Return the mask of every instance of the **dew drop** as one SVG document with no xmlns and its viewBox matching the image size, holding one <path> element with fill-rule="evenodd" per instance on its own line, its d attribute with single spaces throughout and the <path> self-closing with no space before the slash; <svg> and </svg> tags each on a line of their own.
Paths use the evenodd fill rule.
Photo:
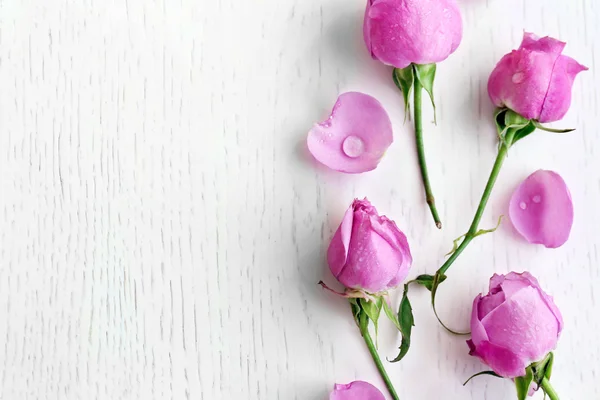
<svg viewBox="0 0 600 400">
<path fill-rule="evenodd" d="M 520 202 L 519 207 L 523 210 L 525 210 L 527 208 L 527 204 L 524 202 Z"/>
<path fill-rule="evenodd" d="M 535 195 L 532 199 L 533 202 L 537 204 L 539 204 L 541 201 L 541 196 L 539 195 Z"/>
<path fill-rule="evenodd" d="M 348 136 L 344 141 L 342 145 L 343 152 L 350 158 L 356 158 L 363 154 L 365 150 L 365 146 L 362 139 L 356 136 Z"/>
<path fill-rule="evenodd" d="M 525 77 L 525 74 L 522 72 L 516 72 L 512 77 L 512 82 L 516 84 L 518 84 L 524 81 Z"/>
</svg>

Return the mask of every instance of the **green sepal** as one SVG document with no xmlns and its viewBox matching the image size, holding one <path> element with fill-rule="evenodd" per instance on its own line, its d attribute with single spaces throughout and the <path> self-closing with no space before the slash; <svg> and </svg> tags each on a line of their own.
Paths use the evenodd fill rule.
<svg viewBox="0 0 600 400">
<path fill-rule="evenodd" d="M 437 66 L 434 62 L 433 64 L 413 64 L 415 77 L 418 80 L 429 95 L 433 107 L 434 113 L 434 123 L 437 123 L 436 110 L 435 100 L 434 99 L 433 88 Z"/>
<path fill-rule="evenodd" d="M 395 84 L 402 92 L 405 105 L 405 122 L 407 117 L 410 118 L 410 97 L 414 82 L 413 66 L 409 65 L 408 67 L 402 69 L 394 68 L 393 73 L 393 79 Z"/>
<path fill-rule="evenodd" d="M 509 148 L 518 141 L 524 138 L 533 132 L 536 128 L 535 122 L 527 119 L 515 112 L 507 108 L 497 108 L 494 113 L 494 117 L 497 129 L 499 139 L 501 143 Z"/>
<path fill-rule="evenodd" d="M 534 380 L 539 388 L 544 378 L 550 380 L 552 373 L 553 366 L 554 360 L 554 356 L 551 351 L 543 360 L 537 363 L 532 364 L 531 367 L 533 371 L 534 376 Z"/>
<path fill-rule="evenodd" d="M 398 314 L 399 327 L 402 338 L 398 356 L 389 362 L 395 363 L 402 360 L 409 350 L 412 328 L 414 325 L 414 319 L 411 305 L 408 296 L 408 291 L 409 285 L 408 283 L 404 285 L 404 290 L 402 299 L 400 303 Z"/>
<path fill-rule="evenodd" d="M 489 370 L 491 371 L 483 371 L 475 374 L 468 378 L 463 384 L 464 387 L 469 381 L 471 381 L 473 378 L 484 375 L 488 375 L 493 376 L 499 378 L 504 378 L 493 371 Z"/>
<path fill-rule="evenodd" d="M 360 320 L 361 306 L 359 305 L 358 298 L 351 298 L 350 297 L 349 302 L 351 306 L 353 316 L 355 321 L 360 328 Z"/>
<path fill-rule="evenodd" d="M 372 322 L 373 322 L 375 330 L 375 337 L 377 337 L 378 331 L 378 322 L 381 311 L 383 306 L 382 305 L 383 301 L 382 297 L 377 297 L 375 301 L 372 301 L 362 298 L 358 300 L 361 308 Z"/>
<path fill-rule="evenodd" d="M 529 389 L 534 377 L 531 366 L 526 369 L 526 375 L 524 376 L 515 378 L 515 382 L 517 393 L 518 400 L 526 400 L 528 395 Z"/>
<path fill-rule="evenodd" d="M 527 119 L 521 115 L 509 109 L 508 109 L 505 114 L 504 118 L 504 122 L 507 127 L 511 128 L 515 128 L 519 129 L 524 127 L 529 124 L 530 120 Z"/>
<path fill-rule="evenodd" d="M 556 129 L 547 127 L 541 124 L 537 121 L 532 121 L 535 127 L 541 130 L 552 133 L 568 133 L 576 130 L 574 128 L 568 129 Z"/>
<path fill-rule="evenodd" d="M 536 128 L 532 121 L 529 124 L 522 128 L 517 130 L 513 137 L 511 144 L 513 144 L 529 135 L 530 134 L 535 131 Z"/>
<path fill-rule="evenodd" d="M 428 290 L 430 291 L 433 289 L 434 279 L 435 281 L 435 276 L 423 274 L 418 276 L 414 279 L 414 282 L 419 284 L 423 286 Z M 444 281 L 447 277 L 443 274 L 440 278 L 438 283 L 440 283 Z"/>
<path fill-rule="evenodd" d="M 390 321 L 394 324 L 397 329 L 401 332 L 401 327 L 398 318 L 397 314 L 394 312 L 389 304 L 385 298 L 383 301 L 383 308 L 384 312 Z"/>
<path fill-rule="evenodd" d="M 502 137 L 506 128 L 506 126 L 504 122 L 504 115 L 508 109 L 506 108 L 496 108 L 494 111 L 494 120 L 496 125 L 498 137 Z"/>
</svg>

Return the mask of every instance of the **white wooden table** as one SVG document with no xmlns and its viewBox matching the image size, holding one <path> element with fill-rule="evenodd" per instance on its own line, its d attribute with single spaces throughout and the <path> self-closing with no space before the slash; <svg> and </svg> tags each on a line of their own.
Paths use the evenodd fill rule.
<svg viewBox="0 0 600 400">
<path fill-rule="evenodd" d="M 426 124 L 426 144 L 432 179 L 446 227 L 436 230 L 423 203 L 410 123 L 405 125 L 401 96 L 390 80 L 390 69 L 370 60 L 361 39 L 364 0 L 0 0 L 0 399 L 80 399 L 325 400 L 333 383 L 364 379 L 383 387 L 344 302 L 317 287 L 320 278 L 334 283 L 324 260 L 327 244 L 352 198 L 368 196 L 381 212 L 396 220 L 409 237 L 415 261 L 411 276 L 436 270 L 453 239 L 466 231 L 493 162 L 496 140 L 486 88 L 488 74 L 502 55 L 518 45 L 524 29 L 568 41 L 566 52 L 591 68 L 575 81 L 572 110 L 558 126 L 578 128 L 570 135 L 535 134 L 512 149 L 482 224 L 492 227 L 516 185 L 537 168 L 553 169 L 563 175 L 571 190 L 577 212 L 570 242 L 556 251 L 526 244 L 505 223 L 498 232 L 475 241 L 452 269 L 439 294 L 441 314 L 456 327 L 467 327 L 472 298 L 486 287 L 491 273 L 526 269 L 537 275 L 562 310 L 566 326 L 556 353 L 554 385 L 565 399 L 600 399 L 599 287 L 600 167 L 599 103 L 600 7 L 596 0 L 463 0 L 464 40 L 457 53 L 439 66 L 436 87 L 439 125 Z M 512 400 L 516 398 L 511 382 L 481 377 L 463 388 L 462 381 L 485 367 L 469 354 L 464 339 L 446 335 L 434 320 L 425 291 L 411 294 L 416 317 L 412 350 L 402 363 L 388 367 L 403 400 L 469 399 Z M 305 136 L 312 123 L 326 117 L 339 92 L 357 90 L 377 96 L 392 115 L 396 139 L 377 171 L 357 176 L 343 175 L 315 166 L 305 151 Z M 379 348 L 384 356 L 393 356 L 399 339 L 389 324 L 382 323 Z"/>
</svg>

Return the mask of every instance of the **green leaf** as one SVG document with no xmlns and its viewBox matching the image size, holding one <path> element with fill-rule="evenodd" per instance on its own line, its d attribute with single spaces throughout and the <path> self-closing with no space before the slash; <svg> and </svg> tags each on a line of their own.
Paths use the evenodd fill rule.
<svg viewBox="0 0 600 400">
<path fill-rule="evenodd" d="M 574 129 L 555 129 L 547 127 L 543 125 L 536 121 L 533 121 L 534 126 L 539 129 L 547 132 L 554 133 L 568 133 L 576 130 Z"/>
<path fill-rule="evenodd" d="M 468 378 L 467 381 L 464 382 L 463 385 L 464 386 L 470 381 L 474 378 L 480 376 L 484 375 L 488 375 L 500 378 L 504 378 L 493 371 L 483 371 L 481 372 L 477 373 Z"/>
<path fill-rule="evenodd" d="M 391 322 L 392 320 L 392 322 L 401 333 L 401 329 L 399 321 L 397 316 L 391 308 L 386 299 L 384 299 L 383 302 L 383 309 L 386 315 Z"/>
<path fill-rule="evenodd" d="M 373 321 L 375 329 L 375 335 L 377 338 L 378 328 L 378 322 L 382 307 L 383 299 L 379 297 L 374 301 L 370 301 L 363 298 L 359 299 L 360 305 L 370 320 Z"/>
<path fill-rule="evenodd" d="M 403 359 L 409 350 L 412 328 L 414 325 L 414 319 L 410 302 L 408 296 L 408 291 L 409 285 L 405 283 L 403 295 L 399 308 L 398 315 L 399 326 L 402 338 L 398 356 L 390 362 L 397 362 Z"/>
<path fill-rule="evenodd" d="M 417 283 L 423 286 L 428 290 L 431 291 L 433 287 L 435 276 L 423 274 L 416 277 L 413 282 Z M 443 282 L 446 278 L 447 277 L 443 274 L 440 278 L 439 283 Z"/>
<path fill-rule="evenodd" d="M 437 64 L 433 63 L 434 64 L 413 64 L 414 66 L 415 76 L 429 95 L 434 111 L 434 122 L 437 123 L 436 112 L 436 108 L 433 91 L 433 86 L 435 78 Z"/>
<path fill-rule="evenodd" d="M 393 79 L 395 84 L 401 91 L 403 95 L 405 106 L 405 122 L 410 113 L 410 105 L 409 101 L 414 82 L 414 78 L 413 69 L 412 65 L 409 66 L 403 69 L 395 68 L 393 72 Z"/>
<path fill-rule="evenodd" d="M 524 376 L 515 378 L 515 383 L 517 391 L 518 400 L 526 400 L 528 395 L 529 389 L 533 380 L 533 373 L 531 367 L 526 368 L 526 375 Z"/>
</svg>

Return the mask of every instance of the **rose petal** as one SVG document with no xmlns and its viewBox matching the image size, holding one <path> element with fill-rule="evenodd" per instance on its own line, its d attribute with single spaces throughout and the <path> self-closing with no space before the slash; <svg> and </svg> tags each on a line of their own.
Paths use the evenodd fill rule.
<svg viewBox="0 0 600 400">
<path fill-rule="evenodd" d="M 376 232 L 396 249 L 400 253 L 398 258 L 402 259 L 398 266 L 398 270 L 394 277 L 387 285 L 389 287 L 396 287 L 406 278 L 412 265 L 412 257 L 406 235 L 397 227 L 396 223 L 385 216 L 371 216 L 371 225 L 374 231 Z"/>
<path fill-rule="evenodd" d="M 542 170 L 538 170 L 528 177 L 517 189 L 510 200 L 509 215 L 512 223 L 518 232 L 531 243 L 542 244 L 549 248 L 559 247 L 565 243 L 569 236 L 573 222 L 574 212 L 570 193 L 563 179 L 555 172 Z"/>
<path fill-rule="evenodd" d="M 337 278 L 341 273 L 346 262 L 352 230 L 354 210 L 352 204 L 346 212 L 343 219 L 332 240 L 328 249 L 327 258 L 332 274 Z"/>
<path fill-rule="evenodd" d="M 571 102 L 572 87 L 577 74 L 588 69 L 570 57 L 561 55 L 558 59 L 555 65 L 547 94 L 543 104 L 541 113 L 539 119 L 541 123 L 561 120 L 569 109 Z"/>
<path fill-rule="evenodd" d="M 483 297 L 479 294 L 474 300 L 473 305 L 470 324 L 471 330 L 471 340 L 467 342 L 471 348 L 471 353 L 473 353 L 474 349 L 471 345 L 477 346 L 480 342 L 489 340 L 484 327 L 480 320 L 478 316 L 480 311 L 479 310 L 479 306 Z M 471 342 L 471 344 L 468 343 Z"/>
<path fill-rule="evenodd" d="M 487 295 L 482 298 L 478 308 L 479 308 L 478 315 L 480 320 L 482 319 L 493 310 L 503 303 L 505 300 L 505 295 L 503 291 L 499 291 L 498 293 L 492 294 Z"/>
<path fill-rule="evenodd" d="M 518 356 L 529 362 L 538 361 L 555 347 L 559 327 L 556 319 L 552 312 L 546 305 L 538 289 L 528 285 L 510 297 L 501 305 L 492 311 L 481 320 L 490 342 L 499 347 L 510 349 Z M 505 321 L 520 321 L 520 324 L 510 324 Z"/>
<path fill-rule="evenodd" d="M 534 34 L 533 33 L 525 32 L 519 49 L 525 49 L 533 51 L 546 52 L 554 54 L 557 56 L 561 54 L 565 47 L 566 43 L 548 36 L 541 38 Z"/>
<path fill-rule="evenodd" d="M 498 107 L 507 107 L 517 112 L 527 119 L 537 119 L 541 112 L 544 99 L 548 91 L 548 84 L 552 76 L 552 71 L 558 55 L 550 53 L 544 53 L 527 49 L 519 49 L 508 54 L 503 57 L 492 72 L 488 82 L 488 92 L 493 103 Z"/>
<path fill-rule="evenodd" d="M 399 269 L 406 263 L 405 254 L 392 242 L 388 241 L 389 234 L 379 234 L 384 229 L 378 226 L 376 229 L 373 225 L 379 225 L 378 221 L 374 221 L 369 213 L 355 211 L 354 215 L 350 245 L 347 264 L 354 267 L 344 269 L 336 278 L 347 287 L 366 290 L 367 292 L 374 293 L 379 291 L 383 288 L 388 288 L 389 283 L 394 281 Z M 382 267 L 382 262 L 391 267 L 387 268 Z M 373 257 L 374 253 L 378 257 Z M 407 275 L 409 266 L 406 270 Z"/>
<path fill-rule="evenodd" d="M 375 169 L 386 151 L 393 141 L 392 125 L 389 116 L 378 100 L 366 94 L 355 92 L 348 92 L 339 96 L 330 116 L 327 120 L 315 125 L 308 134 L 307 143 L 309 150 L 317 160 L 330 168 L 341 172 L 354 173 L 366 172 Z"/>
<path fill-rule="evenodd" d="M 385 398 L 381 392 L 374 386 L 369 383 L 362 381 L 355 381 L 348 384 L 336 384 L 333 391 L 330 395 L 330 400 L 385 400 Z"/>
<path fill-rule="evenodd" d="M 489 287 L 489 292 L 492 293 L 496 293 L 501 290 L 501 286 L 502 282 L 506 279 L 505 275 L 501 275 L 494 273 L 494 275 L 490 278 Z"/>
<path fill-rule="evenodd" d="M 505 280 L 527 282 L 527 284 L 537 289 L 542 298 L 551 311 L 555 316 L 559 327 L 558 331 L 559 335 L 562 330 L 563 324 L 562 314 L 558 308 L 555 304 L 552 296 L 548 295 L 541 287 L 538 280 L 530 273 L 525 271 L 521 273 L 511 272 L 505 276 L 503 276 Z"/>
<path fill-rule="evenodd" d="M 482 341 L 477 345 L 477 349 L 472 355 L 477 356 L 495 372 L 500 375 L 506 378 L 513 378 L 525 375 L 527 364 L 524 363 L 521 358 L 510 351 L 500 346 L 493 344 L 488 341 Z"/>
</svg>

